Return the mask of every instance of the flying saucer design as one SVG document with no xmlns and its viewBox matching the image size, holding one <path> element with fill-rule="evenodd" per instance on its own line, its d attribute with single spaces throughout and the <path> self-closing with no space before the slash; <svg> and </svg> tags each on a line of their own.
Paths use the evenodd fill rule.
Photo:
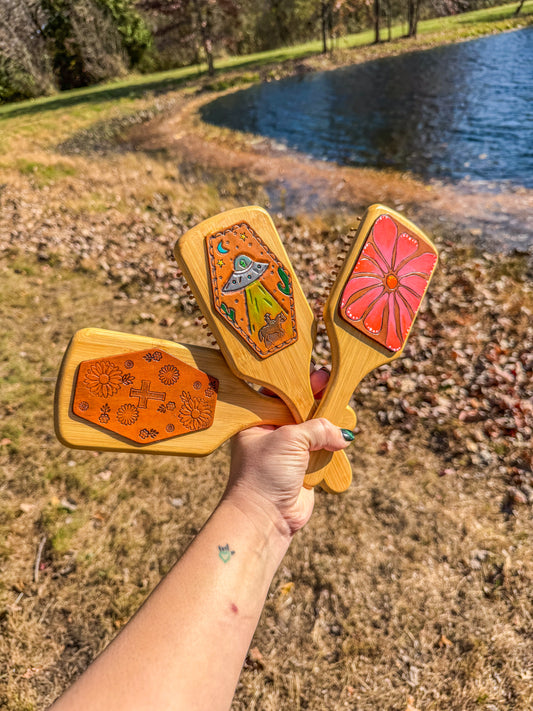
<svg viewBox="0 0 533 711">
<path fill-rule="evenodd" d="M 270 264 L 262 262 L 254 262 L 248 255 L 241 255 L 235 258 L 234 265 L 234 270 L 230 278 L 222 289 L 222 294 L 225 295 L 240 290 L 253 283 L 262 276 Z"/>
<path fill-rule="evenodd" d="M 243 222 L 207 237 L 207 243 L 215 309 L 223 320 L 230 325 L 261 358 L 265 358 L 283 349 L 297 340 L 297 332 L 291 276 L 289 272 L 255 232 L 251 226 Z"/>
</svg>

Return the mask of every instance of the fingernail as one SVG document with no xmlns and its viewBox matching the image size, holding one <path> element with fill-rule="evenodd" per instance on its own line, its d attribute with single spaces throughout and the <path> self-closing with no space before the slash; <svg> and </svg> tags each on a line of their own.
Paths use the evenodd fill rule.
<svg viewBox="0 0 533 711">
<path fill-rule="evenodd" d="M 355 439 L 355 435 L 351 430 L 342 428 L 341 433 L 344 439 L 349 442 L 353 441 Z"/>
</svg>

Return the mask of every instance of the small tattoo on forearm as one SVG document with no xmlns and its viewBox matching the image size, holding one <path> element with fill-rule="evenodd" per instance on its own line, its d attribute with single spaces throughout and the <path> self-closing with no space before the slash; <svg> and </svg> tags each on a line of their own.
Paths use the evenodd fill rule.
<svg viewBox="0 0 533 711">
<path fill-rule="evenodd" d="M 224 563 L 227 563 L 235 553 L 235 551 L 230 550 L 229 545 L 229 544 L 224 545 L 226 546 L 218 546 L 219 553 L 218 554 L 221 559 Z"/>
</svg>

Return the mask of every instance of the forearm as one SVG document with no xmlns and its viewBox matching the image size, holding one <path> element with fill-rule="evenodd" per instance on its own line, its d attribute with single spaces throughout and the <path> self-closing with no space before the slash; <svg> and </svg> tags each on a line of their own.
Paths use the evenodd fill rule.
<svg viewBox="0 0 533 711">
<path fill-rule="evenodd" d="M 73 709 L 107 709 L 135 711 L 142 709 L 207 709 L 215 711 L 229 708 L 245 655 L 256 627 L 272 578 L 290 543 L 290 538 L 259 505 L 242 506 L 230 496 L 222 501 L 184 555 L 151 595 L 137 614 L 108 648 L 54 707 L 54 711 Z"/>
</svg>

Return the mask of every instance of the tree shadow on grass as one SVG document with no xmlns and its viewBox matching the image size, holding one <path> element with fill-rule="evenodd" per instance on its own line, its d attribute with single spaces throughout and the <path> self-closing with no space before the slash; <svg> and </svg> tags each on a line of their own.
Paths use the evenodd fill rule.
<svg viewBox="0 0 533 711">
<path fill-rule="evenodd" d="M 0 119 L 34 115 L 44 112 L 70 108 L 77 105 L 109 102 L 125 98 L 134 99 L 142 98 L 146 94 L 162 94 L 177 89 L 189 81 L 208 77 L 207 71 L 197 66 L 191 68 L 180 76 L 176 76 L 176 70 L 158 74 L 147 75 L 145 80 L 136 77 L 127 83 L 108 84 L 67 91 L 48 97 L 0 106 Z M 285 50 L 278 53 L 269 53 L 266 57 L 251 56 L 235 62 L 226 63 L 215 70 L 215 76 L 245 68 L 258 68 L 288 60 Z M 313 49 L 297 55 L 292 59 L 299 60 L 318 53 Z"/>
<path fill-rule="evenodd" d="M 9 106 L 0 107 L 0 119 L 35 115 L 43 112 L 69 108 L 82 104 L 102 103 L 119 100 L 124 98 L 137 99 L 149 93 L 158 94 L 167 92 L 177 88 L 195 75 L 191 74 L 184 77 L 170 77 L 118 86 L 107 85 L 100 88 L 91 87 L 83 90 L 74 90 L 62 93 L 49 98 L 23 102 Z"/>
</svg>

